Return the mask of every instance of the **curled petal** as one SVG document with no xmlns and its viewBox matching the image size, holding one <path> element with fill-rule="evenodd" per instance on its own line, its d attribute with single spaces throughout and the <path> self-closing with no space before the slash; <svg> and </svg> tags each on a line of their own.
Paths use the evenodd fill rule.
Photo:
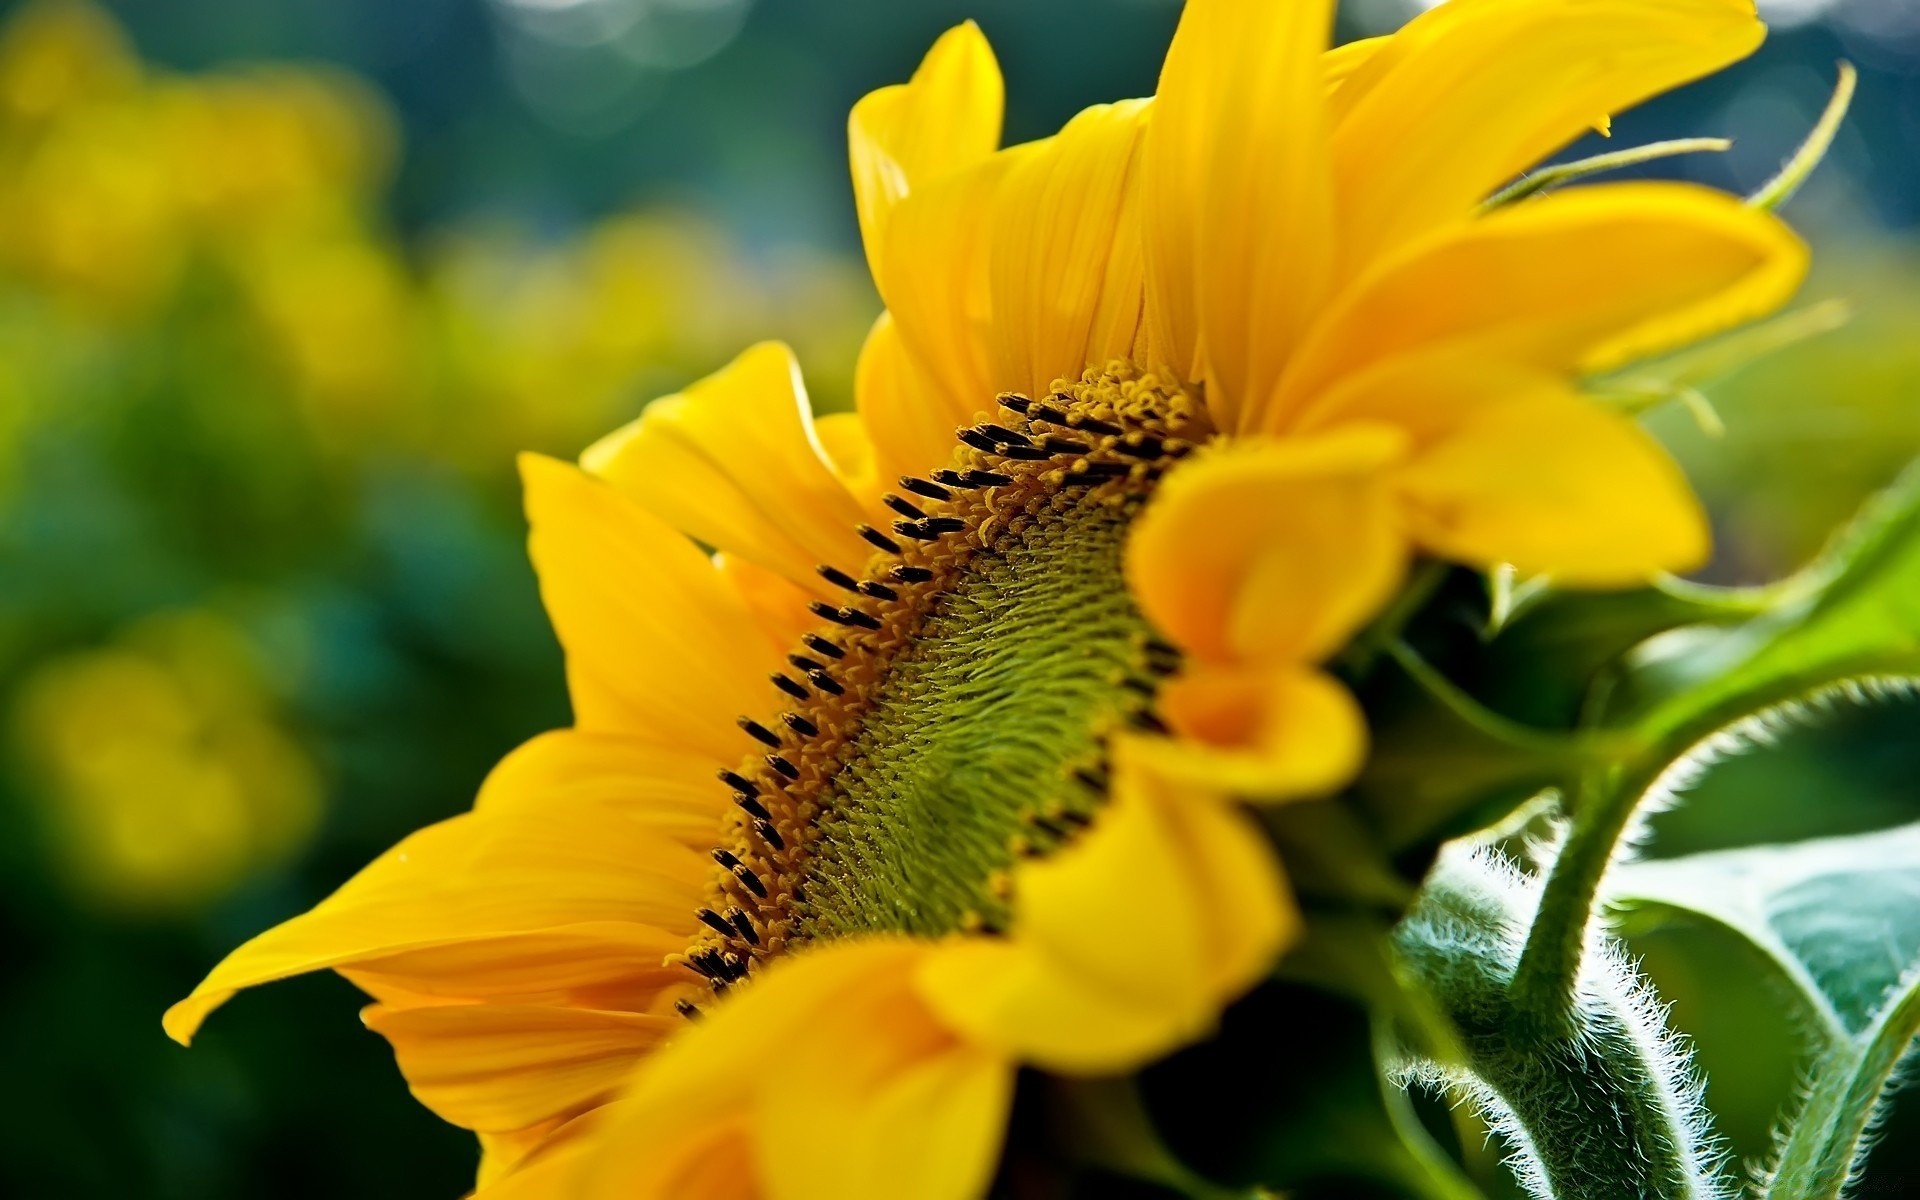
<svg viewBox="0 0 1920 1200">
<path fill-rule="evenodd" d="M 1141 761 L 1166 777 L 1256 801 L 1276 801 L 1332 793 L 1353 779 L 1366 755 L 1366 726 L 1357 702 L 1345 688 L 1321 672 L 1288 664 L 1277 667 L 1227 668 L 1200 666 L 1163 685 L 1155 705 L 1177 736 L 1169 739 L 1140 739 L 1136 753 Z"/>
<path fill-rule="evenodd" d="M 1406 545 L 1391 494 L 1383 484 L 1387 470 L 1407 452 L 1407 437 L 1389 425 L 1350 425 L 1319 439 L 1247 440 L 1183 465 L 1168 477 L 1130 534 L 1126 563 L 1128 581 L 1146 616 L 1191 654 L 1210 663 L 1314 661 L 1334 651 L 1391 596 L 1405 571 Z"/>
</svg>

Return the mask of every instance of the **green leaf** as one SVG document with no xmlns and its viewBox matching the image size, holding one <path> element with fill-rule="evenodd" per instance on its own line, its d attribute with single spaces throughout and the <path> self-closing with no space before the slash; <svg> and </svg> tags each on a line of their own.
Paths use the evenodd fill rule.
<svg viewBox="0 0 1920 1200">
<path fill-rule="evenodd" d="M 1893 1071 L 1920 1029 L 1920 823 L 1880 833 L 1711 853 L 1620 867 L 1609 881 L 1608 896 L 1629 931 L 1677 919 L 1709 922 L 1735 932 L 1757 951 L 1799 995 L 1816 1048 L 1806 1100 L 1788 1130 L 1767 1196 L 1772 1200 L 1825 1200 L 1839 1195 L 1862 1153 L 1862 1141 Z"/>
<path fill-rule="evenodd" d="M 1809 569 L 1758 596 L 1765 601 L 1757 615 L 1735 624 L 1698 625 L 1672 630 L 1643 645 L 1605 702 L 1605 725 L 1631 728 L 1667 746 L 1700 739 L 1774 705 L 1807 699 L 1848 680 L 1896 680 L 1920 677 L 1920 467 L 1908 469 Z"/>
</svg>

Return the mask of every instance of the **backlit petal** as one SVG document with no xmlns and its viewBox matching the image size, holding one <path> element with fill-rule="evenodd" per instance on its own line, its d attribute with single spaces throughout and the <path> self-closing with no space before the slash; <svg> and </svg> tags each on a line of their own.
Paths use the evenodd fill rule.
<svg viewBox="0 0 1920 1200">
<path fill-rule="evenodd" d="M 992 325 L 990 267 L 995 198 L 1010 169 L 1041 150 L 1036 143 L 1005 150 L 970 168 L 914 192 L 896 208 L 887 233 L 888 257 L 876 281 L 897 333 L 923 385 L 941 390 L 944 411 L 965 413 L 955 425 L 967 423 L 976 412 L 993 409 L 995 388 L 990 348 Z"/>
<path fill-rule="evenodd" d="M 1332 21 L 1332 0 L 1194 0 L 1186 6 L 1164 67 L 1145 149 L 1146 272 L 1156 346 L 1186 378 L 1206 378 L 1216 423 L 1232 432 L 1255 420 L 1270 398 L 1291 349 L 1325 299 L 1335 254 L 1323 63 Z"/>
<path fill-rule="evenodd" d="M 856 406 L 876 450 L 877 474 L 886 487 L 903 475 L 921 475 L 949 464 L 956 451 L 955 429 L 971 422 L 972 414 L 983 405 L 977 397 L 964 400 L 923 373 L 908 352 L 890 313 L 882 313 L 865 340 L 856 369 Z"/>
<path fill-rule="evenodd" d="M 997 385 L 1032 395 L 1044 394 L 1057 377 L 1073 379 L 1117 348 L 1123 353 L 1132 349 L 1135 330 L 1096 326 L 1112 270 L 1118 293 L 1109 311 L 1140 316 L 1138 230 L 1130 201 L 1135 185 L 1137 149 L 1145 123 L 1146 101 L 1132 101 L 1089 108 L 1011 167 L 997 194 L 991 257 L 992 305 Z"/>
<path fill-rule="evenodd" d="M 1148 619 L 1191 654 L 1211 662 L 1307 662 L 1333 652 L 1393 594 L 1405 569 L 1406 545 L 1383 474 L 1406 450 L 1406 437 L 1389 426 L 1347 427 L 1321 439 L 1247 440 L 1183 464 L 1168 476 L 1130 534 L 1125 567 L 1130 586 Z"/>
<path fill-rule="evenodd" d="M 909 82 L 872 91 L 854 106 L 849 119 L 849 146 L 854 192 L 862 237 L 874 278 L 880 278 L 886 226 L 894 208 L 908 192 L 987 156 L 998 146 L 1004 103 L 1003 85 L 997 63 L 983 34 L 971 20 L 946 32 L 933 46 Z"/>
<path fill-rule="evenodd" d="M 1706 189 L 1680 184 L 1630 183 L 1574 188 L 1493 214 L 1417 245 L 1358 284 L 1331 311 L 1288 374 L 1284 412 L 1297 414 L 1303 406 L 1325 420 L 1335 412 L 1312 401 L 1346 375 L 1394 356 L 1445 349 L 1489 362 L 1508 361 L 1563 374 L 1613 365 L 1630 355 L 1669 348 L 1765 314 L 1789 299 L 1807 270 L 1806 248 L 1779 219 Z"/>
<path fill-rule="evenodd" d="M 582 464 L 691 537 L 781 574 L 800 586 L 825 588 L 814 571 L 821 562 L 856 571 L 871 554 L 854 530 L 865 514 L 838 474 L 815 432 L 809 406 L 791 350 L 778 343 L 762 343 L 744 352 L 726 368 L 677 394 L 654 401 L 635 421 L 598 442 L 582 456 Z"/>
<path fill-rule="evenodd" d="M 520 459 L 531 529 L 530 549 L 547 611 L 565 652 L 576 723 L 583 728 L 704 753 L 722 761 L 740 754 L 734 719 L 767 703 L 765 676 L 774 655 L 756 639 L 740 637 L 752 621 L 741 599 L 716 572 L 710 559 L 678 532 L 611 487 L 564 463 L 526 454 Z"/>
<path fill-rule="evenodd" d="M 1334 93 L 1332 152 L 1338 197 L 1341 259 L 1347 275 L 1440 225 L 1465 220 L 1485 196 L 1608 115 L 1750 55 L 1765 35 L 1749 0 L 1454 0 L 1411 21 Z"/>
</svg>

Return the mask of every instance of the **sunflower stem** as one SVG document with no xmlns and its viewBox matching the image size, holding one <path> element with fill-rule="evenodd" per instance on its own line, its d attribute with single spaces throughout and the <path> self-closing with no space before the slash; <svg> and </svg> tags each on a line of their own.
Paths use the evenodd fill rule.
<svg viewBox="0 0 1920 1200">
<path fill-rule="evenodd" d="M 1581 777 L 1569 828 L 1551 867 L 1509 988 L 1513 1010 L 1544 1035 L 1566 1037 L 1576 1030 L 1575 998 L 1578 978 L 1589 949 L 1592 921 L 1601 882 L 1636 811 L 1636 795 L 1623 787 L 1628 772 L 1617 762 L 1589 768 Z"/>
<path fill-rule="evenodd" d="M 1434 559 L 1420 564 L 1410 575 L 1406 585 L 1385 611 L 1357 636 L 1338 659 L 1339 665 L 1356 678 L 1364 675 L 1382 653 L 1391 653 L 1405 628 L 1439 589 L 1451 569 L 1451 565 Z"/>
</svg>

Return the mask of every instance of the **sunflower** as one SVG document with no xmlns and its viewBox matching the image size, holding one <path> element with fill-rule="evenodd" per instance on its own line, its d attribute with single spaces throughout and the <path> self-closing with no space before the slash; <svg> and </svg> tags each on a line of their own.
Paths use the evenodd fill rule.
<svg viewBox="0 0 1920 1200">
<path fill-rule="evenodd" d="M 483 1141 L 480 1196 L 972 1196 L 988 1186 L 1019 1067 L 1073 1075 L 1123 1073 L 1207 1032 L 1222 1007 L 1263 976 L 1300 927 L 1271 847 L 1248 807 L 1337 791 L 1365 755 L 1363 716 L 1322 665 L 1394 596 L 1417 556 L 1544 574 L 1567 586 L 1619 586 L 1699 564 L 1708 550 L 1703 516 L 1673 464 L 1635 424 L 1578 393 L 1580 378 L 1762 315 L 1786 300 L 1806 269 L 1803 246 L 1772 216 L 1700 187 L 1653 183 L 1587 186 L 1493 207 L 1488 196 L 1607 115 L 1748 55 L 1764 36 L 1748 0 L 1453 0 L 1385 38 L 1329 49 L 1330 0 L 1191 0 L 1153 98 L 1090 108 L 1045 141 L 999 149 L 1003 86 L 990 49 L 970 23 L 941 37 L 910 82 L 868 94 L 850 116 L 852 172 L 865 253 L 886 308 L 862 350 L 855 411 L 814 420 L 790 352 L 762 344 L 567 463 L 523 459 L 532 555 L 566 658 L 576 722 L 510 754 L 466 814 L 412 835 L 316 908 L 237 949 L 166 1021 L 180 1041 L 238 988 L 329 967 L 361 986 L 417 1097 Z"/>
</svg>

